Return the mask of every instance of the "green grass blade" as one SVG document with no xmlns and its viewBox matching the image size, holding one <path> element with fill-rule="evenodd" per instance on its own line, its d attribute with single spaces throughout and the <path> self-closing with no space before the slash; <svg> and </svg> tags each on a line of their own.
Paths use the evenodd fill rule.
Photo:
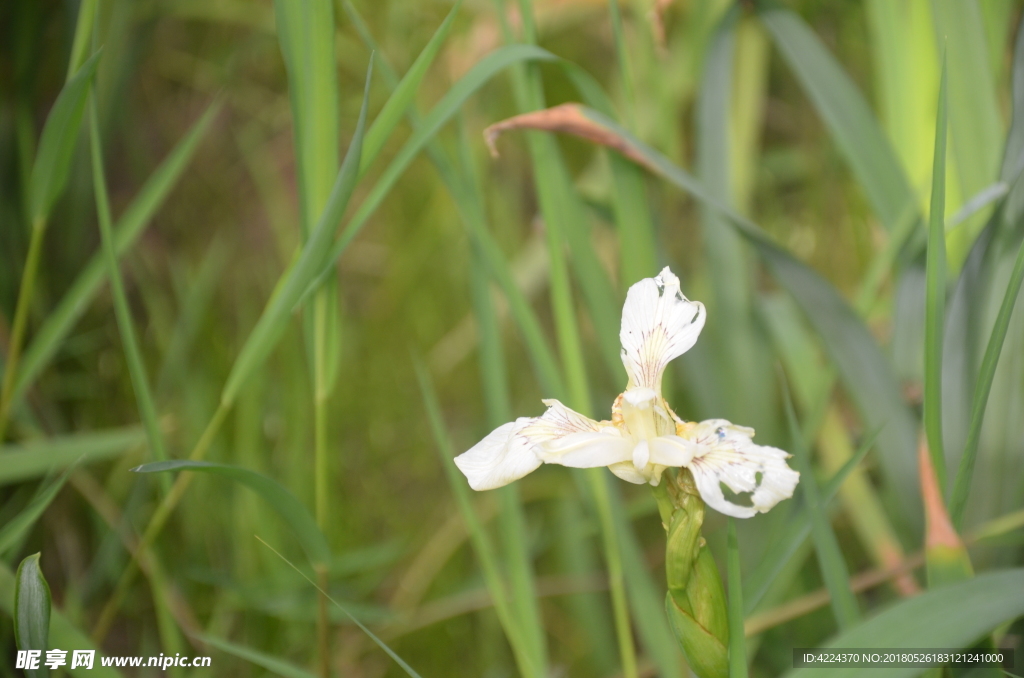
<svg viewBox="0 0 1024 678">
<path fill-rule="evenodd" d="M 334 48 L 335 33 L 332 1 L 328 0 L 278 0 L 274 3 L 278 39 L 287 70 L 297 162 L 301 231 L 304 239 L 309 237 L 331 193 L 338 166 L 338 95 Z"/>
<path fill-rule="evenodd" d="M 819 488 L 811 466 L 810 453 L 796 417 L 792 402 L 787 391 L 785 395 L 786 410 L 797 467 L 801 472 L 800 485 L 810 519 L 820 570 L 830 595 L 833 614 L 841 630 L 847 630 L 858 622 L 860 613 L 857 601 L 849 586 L 849 572 L 827 514 L 824 510 Z"/>
<path fill-rule="evenodd" d="M 981 432 L 990 393 L 1016 301 L 1024 278 L 1024 241 L 1020 246 L 1008 284 L 985 351 L 974 393 L 971 410 L 971 417 L 967 440 L 956 475 L 950 502 L 950 516 L 958 530 L 962 527 L 964 513 L 969 495 Z"/>
<path fill-rule="evenodd" d="M 948 89 L 949 139 L 961 196 L 972 196 L 991 183 L 999 166 L 999 154 L 1003 145 L 1004 127 L 996 92 L 995 81 L 988 57 L 988 47 L 980 10 L 976 2 L 961 2 L 957 0 L 933 0 L 932 15 L 940 52 L 944 52 L 945 68 L 948 72 Z M 956 263 L 962 260 L 975 236 L 980 222 L 972 218 L 966 228 L 950 236 L 950 259 Z"/>
<path fill-rule="evenodd" d="M 729 621 L 729 678 L 747 678 L 748 674 L 745 638 L 744 631 L 744 608 L 739 550 L 736 532 L 735 519 L 730 517 L 728 521 L 727 548 L 728 613 Z"/>
<path fill-rule="evenodd" d="M 32 168 L 29 211 L 33 225 L 44 220 L 66 184 L 91 82 L 96 70 L 100 55 L 98 51 L 84 63 L 62 89 L 49 114 L 41 135 L 37 154 Z"/>
<path fill-rule="evenodd" d="M 795 74 L 845 156 L 880 220 L 890 231 L 896 226 L 907 205 L 916 205 L 917 201 L 898 159 L 867 103 L 853 82 L 816 36 L 797 14 L 774 4 L 767 4 L 758 9 L 758 13 L 786 61 Z"/>
<path fill-rule="evenodd" d="M 33 341 L 26 348 L 14 386 L 12 400 L 17 402 L 52 359 L 71 330 L 98 292 L 107 276 L 107 270 L 101 250 L 94 255 L 35 334 Z M 219 102 L 210 106 L 152 174 L 126 209 L 114 228 L 114 238 L 117 254 L 122 255 L 133 245 L 172 190 L 193 156 L 198 145 L 220 108 Z"/>
<path fill-rule="evenodd" d="M 200 461 L 180 460 L 147 463 L 131 470 L 137 473 L 149 473 L 191 471 L 222 476 L 246 486 L 264 499 L 286 522 L 293 531 L 311 562 L 317 565 L 330 565 L 331 553 L 325 538 L 307 509 L 291 492 L 274 480 L 251 470 L 228 464 Z"/>
<path fill-rule="evenodd" d="M 4 460 L 0 467 L 0 486 L 14 484 L 42 476 L 51 471 L 72 465 L 77 462 L 84 464 L 115 458 L 145 443 L 147 437 L 141 427 L 131 426 L 95 432 L 80 433 L 0 447 L 0 456 Z"/>
<path fill-rule="evenodd" d="M 115 312 L 124 352 L 139 411 L 147 436 L 150 452 L 155 460 L 162 461 L 167 457 L 158 420 L 157 412 L 148 377 L 134 329 L 134 325 L 118 263 L 111 223 L 111 217 L 100 138 L 98 112 L 94 96 L 92 102 L 89 128 L 94 192 L 102 248 L 107 268 L 107 274 L 110 281 Z M 169 488 L 165 482 L 164 491 Z"/>
<path fill-rule="evenodd" d="M 564 393 L 564 388 L 555 356 L 547 342 L 539 320 L 526 297 L 516 283 L 510 267 L 499 244 L 488 228 L 487 217 L 478 198 L 473 195 L 475 191 L 455 169 L 441 148 L 436 138 L 431 138 L 426 143 L 427 152 L 460 212 L 461 220 L 471 241 L 507 300 L 513 318 L 523 337 L 538 380 L 543 390 L 548 393 Z M 382 54 L 362 18 L 351 4 L 346 4 L 347 11 L 365 43 L 383 61 Z M 410 111 L 411 122 L 418 133 L 424 122 L 414 111 Z M 385 77 L 397 83 L 397 78 L 384 61 Z"/>
<path fill-rule="evenodd" d="M 716 359 L 716 370 L 723 384 L 732 385 L 745 384 L 740 388 L 722 388 L 727 408 L 719 415 L 730 419 L 743 421 L 760 430 L 766 403 L 770 402 L 771 374 L 764 366 L 770 364 L 760 347 L 752 320 L 751 269 L 742 237 L 725 223 L 725 217 L 712 207 L 703 204 L 700 211 L 702 239 L 707 262 L 706 267 L 711 284 L 712 297 L 707 303 L 715 309 L 705 330 L 713 348 L 708 353 Z M 736 43 L 736 28 L 740 13 L 740 5 L 734 5 L 720 21 L 708 46 L 697 105 L 697 140 L 698 172 L 705 187 L 725 205 L 734 205 L 730 163 L 733 80 Z"/>
<path fill-rule="evenodd" d="M 542 617 L 539 609 L 526 529 L 526 521 L 516 483 L 498 489 L 499 508 L 498 521 L 502 537 L 503 555 L 510 586 L 510 601 L 530 650 L 532 664 L 541 667 L 542 674 L 548 672 L 547 650 Z M 493 429 L 513 419 L 506 365 L 498 323 L 491 301 L 489 276 L 478 252 L 474 252 L 473 268 L 471 280 L 473 306 L 480 333 L 480 366 L 488 415 L 488 426 Z M 461 134 L 460 148 L 466 185 L 473 184 L 471 177 L 476 176 L 465 135 Z M 467 210 L 482 209 L 479 191 L 473 191 L 476 195 L 475 206 L 467 206 Z"/>
<path fill-rule="evenodd" d="M 79 6 L 74 35 L 66 78 L 66 82 L 71 80 L 78 71 L 86 59 L 86 55 L 91 42 L 98 8 L 99 0 L 83 0 Z"/>
<path fill-rule="evenodd" d="M 549 286 L 558 346 L 567 388 L 566 394 L 570 406 L 587 416 L 592 414 L 592 404 L 565 249 L 569 245 L 576 273 L 587 299 L 603 356 L 614 374 L 621 374 L 617 365 L 619 350 L 615 334 L 617 305 L 592 250 L 581 202 L 575 191 L 555 139 L 546 134 L 528 136 L 535 190 L 544 222 L 549 258 Z M 601 532 L 605 560 L 608 570 L 614 622 L 624 678 L 635 678 L 638 670 L 621 554 L 621 544 L 614 521 L 607 475 L 602 469 L 586 469 L 581 473 L 587 480 Z M 525 111 L 542 109 L 545 105 L 542 80 L 535 64 L 529 64 L 524 74 L 513 72 L 513 87 L 519 108 Z M 525 42 L 537 42 L 531 0 L 519 0 Z"/>
<path fill-rule="evenodd" d="M 14 633 L 18 650 L 37 650 L 43 653 L 38 669 L 25 669 L 25 675 L 29 678 L 46 678 L 50 673 L 49 668 L 42 664 L 48 645 L 51 608 L 51 598 L 49 586 L 40 569 L 40 553 L 25 557 L 17 569 L 14 600 Z"/>
<path fill-rule="evenodd" d="M 401 175 L 415 157 L 460 108 L 469 97 L 501 71 L 513 64 L 529 60 L 554 61 L 558 58 L 543 49 L 530 45 L 511 45 L 496 50 L 482 59 L 448 91 L 445 95 L 423 119 L 421 125 L 387 167 L 333 246 L 330 254 L 325 261 L 326 265 L 332 265 L 382 202 Z"/>
<path fill-rule="evenodd" d="M 397 85 L 366 134 L 360 172 L 363 173 L 376 158 L 384 144 L 415 101 L 415 97 L 426 74 L 447 38 L 461 4 L 461 0 L 457 0 L 442 23 Z M 347 13 L 356 15 L 351 3 L 346 0 L 345 7 Z"/>
<path fill-rule="evenodd" d="M 821 648 L 933 647 L 958 648 L 966 647 L 1001 624 L 1024 614 L 1024 569 L 1013 569 L 982 574 L 970 580 L 929 591 L 919 596 L 897 602 L 867 621 L 830 639 Z M 785 674 L 785 678 L 804 678 L 824 676 L 828 678 L 867 678 L 878 673 L 875 669 L 853 668 L 801 668 Z M 921 668 L 886 668 L 886 674 L 895 678 L 910 678 L 921 674 Z"/>
<path fill-rule="evenodd" d="M 268 356 L 286 328 L 293 310 L 316 275 L 323 270 L 327 247 L 343 215 L 358 180 L 358 173 L 365 123 L 372 62 L 367 73 L 362 106 L 354 135 L 328 201 L 297 260 L 285 273 L 235 361 L 221 395 L 221 401 L 226 406 L 232 404 L 239 389 L 248 377 Z"/>
<path fill-rule="evenodd" d="M 806 503 L 798 510 L 797 514 L 786 521 L 786 526 L 780 535 L 773 539 L 769 548 L 753 571 L 748 575 L 743 584 L 745 611 L 750 614 L 765 596 L 779 574 L 798 551 L 811 534 L 812 528 L 812 514 Z M 878 434 L 877 430 L 864 440 L 859 448 L 822 488 L 819 509 L 827 513 L 830 502 L 834 499 L 843 483 L 849 475 L 863 460 L 874 444 Z"/>
<path fill-rule="evenodd" d="M 17 515 L 6 523 L 0 530 L 0 554 L 4 554 L 20 541 L 35 524 L 63 487 L 74 468 L 73 464 L 57 479 L 38 492 L 29 504 Z"/>
<path fill-rule="evenodd" d="M 283 678 L 315 678 L 314 674 L 275 657 L 207 634 L 196 634 L 195 638 L 205 644 L 231 655 L 249 662 Z"/>
<path fill-rule="evenodd" d="M 453 461 L 455 454 L 446 430 L 440 406 L 430 376 L 421 365 L 417 364 L 416 369 L 425 405 L 442 466 L 460 512 L 468 528 L 475 553 L 480 564 L 488 590 L 493 600 L 495 610 L 511 647 L 519 670 L 524 676 L 540 678 L 543 674 L 540 667 L 533 664 L 526 635 L 512 609 L 495 550 L 473 507 L 468 486 Z"/>
<path fill-rule="evenodd" d="M 946 483 L 946 466 L 943 444 L 942 377 L 943 339 L 946 297 L 946 259 L 945 206 L 947 118 L 946 66 L 944 61 L 940 83 L 934 152 L 932 187 L 929 220 L 926 273 L 925 366 L 924 393 L 924 425 L 930 453 L 938 480 L 940 493 L 945 494 Z"/>
<path fill-rule="evenodd" d="M 303 572 L 275 549 L 261 539 L 259 540 L 280 558 L 310 583 L 320 594 L 337 607 L 379 647 L 401 667 L 411 678 L 423 678 L 413 669 L 385 643 L 348 610 L 327 593 Z"/>
</svg>

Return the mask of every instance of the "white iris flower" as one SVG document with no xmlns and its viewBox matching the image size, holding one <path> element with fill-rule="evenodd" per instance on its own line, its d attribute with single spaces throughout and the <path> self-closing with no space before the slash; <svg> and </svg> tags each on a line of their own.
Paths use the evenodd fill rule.
<svg viewBox="0 0 1024 678">
<path fill-rule="evenodd" d="M 623 310 L 620 334 L 622 360 L 629 378 L 626 390 L 613 402 L 611 421 L 594 421 L 554 400 L 543 400 L 548 409 L 541 417 L 517 419 L 498 428 L 454 461 L 475 490 L 495 489 L 520 478 L 547 462 L 578 468 L 606 466 L 617 476 L 632 483 L 658 485 L 667 466 L 689 468 L 704 502 L 730 517 L 746 518 L 765 511 L 792 495 L 800 475 L 785 464 L 789 455 L 781 449 L 753 444 L 754 430 L 718 418 L 698 423 L 681 421 L 661 395 L 662 376 L 669 362 L 692 348 L 705 323 L 706 312 L 702 303 L 690 301 L 681 293 L 678 278 L 666 267 L 658 277 L 643 279 L 629 289 Z M 750 493 L 750 506 L 739 505 L 724 498 L 722 483 L 736 493 Z"/>
</svg>

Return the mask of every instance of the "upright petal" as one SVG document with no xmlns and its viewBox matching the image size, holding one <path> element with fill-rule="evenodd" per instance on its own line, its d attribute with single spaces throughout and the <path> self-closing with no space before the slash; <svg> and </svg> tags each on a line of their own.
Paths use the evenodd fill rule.
<svg viewBox="0 0 1024 678">
<path fill-rule="evenodd" d="M 526 438 L 521 435 L 522 430 L 535 423 L 537 418 L 520 418 L 513 422 L 507 423 L 494 430 L 469 450 L 455 458 L 455 463 L 467 478 L 471 487 L 475 490 L 483 490 L 494 489 L 508 484 L 528 474 L 540 466 L 542 462 L 533 449 L 533 444 Z"/>
<path fill-rule="evenodd" d="M 705 307 L 699 302 L 692 302 L 682 295 L 678 278 L 666 266 L 656 278 L 643 279 L 630 288 L 624 305 L 620 333 L 622 347 L 622 360 L 630 380 L 628 388 L 652 388 L 660 394 L 662 375 L 668 363 L 691 348 L 696 341 L 705 323 Z"/>
<path fill-rule="evenodd" d="M 686 438 L 696 443 L 696 452 L 688 465 L 702 498 L 708 505 L 722 513 L 739 518 L 748 518 L 759 512 L 765 512 L 784 499 L 791 497 L 800 475 L 786 465 L 787 453 L 774 447 L 755 445 L 751 439 L 754 433 L 752 429 L 734 425 L 725 420 L 717 419 L 699 423 L 686 432 Z M 751 506 L 744 506 L 728 501 L 725 497 L 721 487 L 723 483 L 735 493 L 750 493 Z"/>
<path fill-rule="evenodd" d="M 544 400 L 549 409 L 541 417 L 537 418 L 519 434 L 533 444 L 535 454 L 544 462 L 579 468 L 599 467 L 630 459 L 630 444 L 610 422 L 598 422 L 570 409 L 557 400 Z"/>
</svg>

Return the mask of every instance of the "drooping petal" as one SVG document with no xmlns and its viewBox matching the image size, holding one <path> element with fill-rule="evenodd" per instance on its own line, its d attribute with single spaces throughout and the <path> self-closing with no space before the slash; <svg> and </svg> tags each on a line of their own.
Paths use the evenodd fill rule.
<svg viewBox="0 0 1024 678">
<path fill-rule="evenodd" d="M 745 427 L 736 426 L 725 420 L 717 419 L 699 423 L 686 432 L 686 438 L 697 444 L 694 456 L 688 465 L 702 498 L 708 505 L 722 513 L 739 518 L 748 518 L 759 512 L 765 512 L 784 499 L 791 497 L 799 479 L 799 474 L 786 465 L 787 453 L 774 447 L 756 445 L 752 442 L 753 430 Z M 721 484 L 738 493 L 750 493 L 751 506 L 743 506 L 727 500 L 724 495 Z"/>
<path fill-rule="evenodd" d="M 579 468 L 607 466 L 630 458 L 630 444 L 620 431 L 608 422 L 597 422 L 572 410 L 556 400 L 545 400 L 548 410 L 540 417 L 534 419 L 530 425 L 523 428 L 519 434 L 533 445 L 535 454 L 544 462 Z"/>
<path fill-rule="evenodd" d="M 691 348 L 702 330 L 706 316 L 703 303 L 690 301 L 682 295 L 678 278 L 666 266 L 656 278 L 642 279 L 629 289 L 623 309 L 620 336 L 623 363 L 629 376 L 629 388 L 650 388 L 660 394 L 662 375 L 668 363 Z"/>
<path fill-rule="evenodd" d="M 643 474 L 636 470 L 631 460 L 610 465 L 609 470 L 618 477 L 631 483 L 636 484 L 647 484 L 648 478 Z"/>
<path fill-rule="evenodd" d="M 528 474 L 540 466 L 542 461 L 535 452 L 533 444 L 526 438 L 521 435 L 522 430 L 535 423 L 536 418 L 520 418 L 513 422 L 507 423 L 494 430 L 469 450 L 455 458 L 455 463 L 467 478 L 471 487 L 475 490 L 486 490 L 501 487 Z"/>
</svg>

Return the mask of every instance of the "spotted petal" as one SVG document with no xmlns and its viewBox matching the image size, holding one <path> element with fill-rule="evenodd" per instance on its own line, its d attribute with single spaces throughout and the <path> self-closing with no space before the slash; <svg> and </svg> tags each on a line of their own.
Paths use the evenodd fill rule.
<svg viewBox="0 0 1024 678">
<path fill-rule="evenodd" d="M 540 466 L 542 462 L 533 449 L 533 444 L 520 434 L 522 430 L 535 422 L 535 418 L 519 418 L 514 422 L 510 422 L 499 427 L 466 452 L 456 457 L 454 462 L 467 478 L 471 487 L 475 490 L 483 490 L 494 489 L 508 484 L 528 474 Z"/>
<path fill-rule="evenodd" d="M 689 350 L 695 343 L 704 325 L 706 316 L 703 303 L 690 301 L 682 295 L 678 278 L 666 266 L 656 278 L 642 279 L 629 289 L 623 309 L 620 333 L 622 348 L 622 360 L 629 377 L 629 388 L 651 388 L 660 394 L 662 375 L 669 362 Z"/>
<path fill-rule="evenodd" d="M 787 453 L 774 447 L 755 445 L 751 439 L 754 433 L 752 429 L 734 425 L 725 420 L 717 419 L 699 423 L 686 432 L 686 438 L 696 443 L 696 452 L 688 465 L 702 498 L 708 505 L 722 513 L 739 518 L 748 518 L 759 512 L 765 512 L 784 499 L 791 497 L 800 475 L 786 465 Z M 751 506 L 738 505 L 725 498 L 721 484 L 738 493 L 750 493 Z"/>
<path fill-rule="evenodd" d="M 585 468 L 607 466 L 630 458 L 631 446 L 618 430 L 608 422 L 597 422 L 563 405 L 560 401 L 552 399 L 543 401 L 549 408 L 542 416 L 535 419 L 531 425 L 523 429 L 520 435 L 531 442 L 538 457 L 545 463 L 555 463 L 570 467 Z"/>
<path fill-rule="evenodd" d="M 455 463 L 466 476 L 474 490 L 486 490 L 503 486 L 528 474 L 544 463 L 554 463 L 571 467 L 584 468 L 605 466 L 630 459 L 631 447 L 620 431 L 608 422 L 596 422 L 566 407 L 556 400 L 546 400 L 547 410 L 544 415 L 534 418 L 521 418 L 496 429 L 471 449 L 455 458 Z"/>
</svg>

